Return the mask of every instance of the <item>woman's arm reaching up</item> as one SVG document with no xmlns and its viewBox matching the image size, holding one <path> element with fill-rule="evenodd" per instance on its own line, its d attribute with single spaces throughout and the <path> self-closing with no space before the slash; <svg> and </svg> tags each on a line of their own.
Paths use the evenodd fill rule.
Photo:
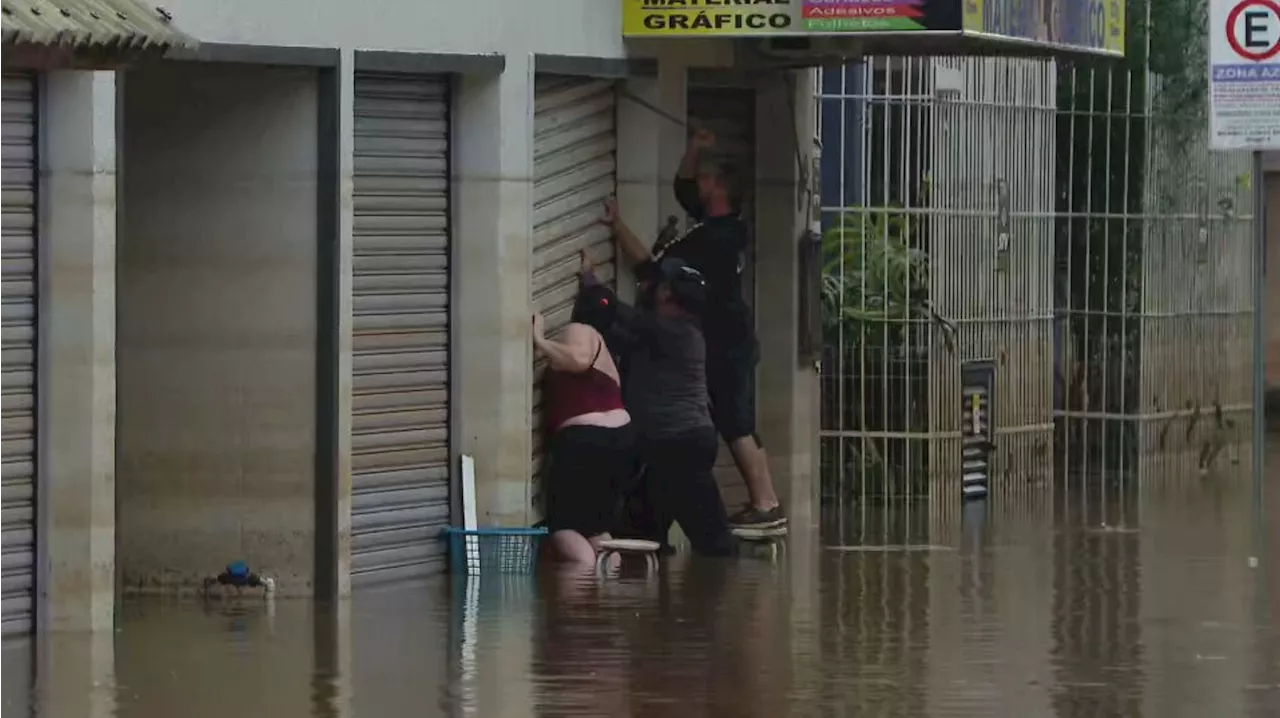
<svg viewBox="0 0 1280 718">
<path fill-rule="evenodd" d="M 616 197 L 610 197 L 605 203 L 605 207 L 600 222 L 612 230 L 617 240 L 618 247 L 634 265 L 652 260 L 652 253 L 625 223 L 620 219 Z"/>
</svg>

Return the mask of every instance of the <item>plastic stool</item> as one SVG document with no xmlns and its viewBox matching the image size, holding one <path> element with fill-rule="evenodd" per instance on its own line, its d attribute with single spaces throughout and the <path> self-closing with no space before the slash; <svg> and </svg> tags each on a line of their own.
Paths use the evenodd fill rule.
<svg viewBox="0 0 1280 718">
<path fill-rule="evenodd" d="M 644 555 L 646 562 L 646 571 L 650 573 L 658 571 L 659 563 L 657 553 L 660 548 L 660 544 L 653 541 L 634 539 L 608 539 L 600 542 L 596 565 L 597 574 L 602 576 L 607 573 L 607 565 L 611 555 L 640 554 Z"/>
</svg>

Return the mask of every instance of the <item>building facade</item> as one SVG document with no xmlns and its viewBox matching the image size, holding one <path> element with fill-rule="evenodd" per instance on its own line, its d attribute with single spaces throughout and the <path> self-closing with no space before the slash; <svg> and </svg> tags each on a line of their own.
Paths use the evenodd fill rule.
<svg viewBox="0 0 1280 718">
<path fill-rule="evenodd" d="M 530 346 L 529 313 L 543 310 L 553 325 L 567 320 L 579 250 L 589 249 L 625 296 L 632 282 L 597 220 L 604 198 L 616 193 L 626 222 L 649 235 L 679 211 L 669 185 L 686 140 L 682 119 L 699 114 L 752 169 L 753 297 L 763 352 L 757 381 L 759 422 L 779 488 L 797 529 L 813 524 L 817 443 L 816 372 L 799 354 L 801 185 L 813 122 L 809 71 L 743 72 L 729 40 L 622 41 L 621 3 L 580 0 L 435 2 L 303 0 L 204 2 L 176 0 L 165 5 L 175 25 L 198 44 L 176 42 L 123 63 L 12 61 L 7 14 L 4 89 L 4 631 L 110 629 L 115 599 L 130 592 L 183 592 L 236 558 L 277 579 L 282 594 L 344 596 L 367 585 L 427 577 L 447 568 L 439 531 L 459 516 L 458 456 L 475 457 L 477 510 L 481 525 L 526 526 L 537 519 L 537 367 Z M 737 501 L 737 472 L 725 472 L 726 496 Z"/>
</svg>

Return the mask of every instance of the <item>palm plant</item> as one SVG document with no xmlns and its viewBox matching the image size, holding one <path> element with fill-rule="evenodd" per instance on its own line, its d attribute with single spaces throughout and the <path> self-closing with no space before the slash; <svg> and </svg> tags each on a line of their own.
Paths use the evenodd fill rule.
<svg viewBox="0 0 1280 718">
<path fill-rule="evenodd" d="M 824 360 L 823 423 L 832 429 L 876 431 L 912 431 L 916 391 L 923 389 L 918 355 L 924 343 L 911 329 L 925 327 L 932 315 L 928 300 L 928 255 L 918 247 L 921 225 L 899 207 L 850 208 L 824 231 L 822 245 L 822 285 Z M 864 495 L 886 495 L 891 482 L 901 484 L 909 479 L 898 470 L 907 443 L 881 438 L 841 438 L 843 460 L 835 473 L 838 487 L 861 486 Z"/>
<path fill-rule="evenodd" d="M 916 230 L 911 220 L 902 210 L 895 208 L 851 208 L 824 231 L 822 246 L 822 286 L 824 333 L 828 347 L 837 343 L 843 328 L 846 348 L 850 339 L 858 343 L 872 325 L 879 329 L 888 323 L 901 324 L 928 317 L 928 258 L 925 252 L 912 246 L 911 239 Z"/>
</svg>

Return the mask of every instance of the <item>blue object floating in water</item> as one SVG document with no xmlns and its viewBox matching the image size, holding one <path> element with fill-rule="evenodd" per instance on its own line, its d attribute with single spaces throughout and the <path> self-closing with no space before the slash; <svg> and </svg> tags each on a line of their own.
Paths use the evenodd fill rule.
<svg viewBox="0 0 1280 718">
<path fill-rule="evenodd" d="M 244 561 L 235 561 L 227 565 L 226 572 L 232 577 L 239 579 L 247 578 L 249 574 L 249 568 Z"/>
</svg>

